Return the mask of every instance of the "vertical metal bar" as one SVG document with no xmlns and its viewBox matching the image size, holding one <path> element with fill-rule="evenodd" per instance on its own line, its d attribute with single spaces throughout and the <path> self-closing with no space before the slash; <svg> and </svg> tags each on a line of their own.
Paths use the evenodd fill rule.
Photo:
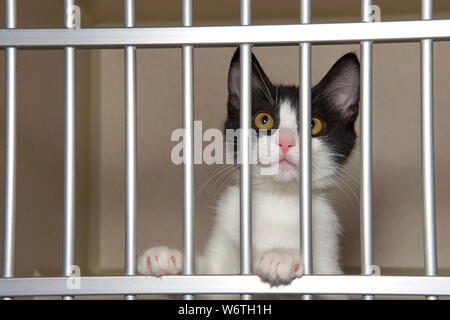
<svg viewBox="0 0 450 320">
<path fill-rule="evenodd" d="M 360 208 L 361 249 L 361 272 L 364 276 L 372 274 L 373 257 L 372 230 L 372 45 L 372 41 L 362 41 L 360 46 L 361 54 L 361 78 L 360 107 L 361 111 L 360 118 L 360 135 L 361 139 L 360 146 L 361 151 L 360 158 L 361 167 L 360 178 L 360 191 L 361 195 Z M 370 18 L 372 7 L 372 0 L 361 0 L 361 18 L 363 22 L 371 22 Z M 375 296 L 369 295 L 365 295 L 362 299 L 369 300 L 373 300 Z"/>
<path fill-rule="evenodd" d="M 6 90 L 5 94 L 6 102 L 6 155 L 5 178 L 5 203 L 3 245 L 3 277 L 14 277 L 14 271 L 15 232 L 16 177 L 16 130 L 17 122 L 16 118 L 17 100 L 17 48 L 8 47 L 5 52 L 6 58 Z M 6 0 L 6 28 L 16 28 L 16 0 Z"/>
<path fill-rule="evenodd" d="M 193 46 L 185 44 L 182 48 L 182 62 L 183 108 L 183 127 L 184 131 L 183 148 L 184 155 L 183 172 L 183 254 L 184 259 L 183 264 L 183 272 L 186 276 L 195 274 L 194 227 L 194 93 Z M 192 26 L 193 21 L 192 4 L 192 0 L 183 0 L 182 5 L 182 22 L 183 26 Z M 184 300 L 194 300 L 194 295 L 185 295 Z"/>
<path fill-rule="evenodd" d="M 250 157 L 252 136 L 251 133 L 252 106 L 251 93 L 252 69 L 252 45 L 243 43 L 240 47 L 240 124 L 241 131 L 240 148 L 240 157 L 241 162 L 240 169 L 240 262 L 240 268 L 241 274 L 252 274 L 252 209 L 251 196 L 252 198 Z M 240 5 L 241 15 L 240 19 L 241 25 L 251 25 L 251 0 L 241 0 Z M 252 299 L 251 295 L 242 295 L 240 299 L 247 300 Z"/>
<path fill-rule="evenodd" d="M 125 261 L 126 275 L 131 276 L 136 275 L 136 226 L 137 204 L 137 117 L 136 82 L 136 48 L 128 45 L 125 49 L 125 110 L 126 150 L 126 228 Z M 124 5 L 125 27 L 132 28 L 135 26 L 135 0 L 125 0 Z M 133 300 L 136 298 L 134 295 L 126 295 L 124 299 Z"/>
<path fill-rule="evenodd" d="M 424 252 L 425 274 L 428 276 L 437 276 L 437 271 L 436 235 L 435 224 L 435 193 L 434 170 L 434 135 L 433 102 L 433 40 L 429 39 L 421 40 L 421 103 L 422 157 L 422 182 L 423 204 L 423 220 Z M 433 17 L 433 0 L 422 0 L 422 19 L 430 21 Z M 427 299 L 435 301 L 438 297 L 428 295 Z"/>
<path fill-rule="evenodd" d="M 75 115 L 75 85 L 76 79 L 75 68 L 76 58 L 75 47 L 65 47 L 65 139 L 64 184 L 64 230 L 63 253 L 63 276 L 70 276 L 72 272 L 72 267 L 74 263 L 75 235 L 75 211 L 76 163 L 76 150 Z M 66 28 L 73 28 L 73 10 L 74 0 L 64 0 L 65 16 L 65 24 Z M 74 299 L 72 297 L 67 296 L 62 299 L 69 300 Z"/>
<path fill-rule="evenodd" d="M 312 250 L 312 220 L 311 163 L 311 43 L 300 43 L 299 94 L 300 111 L 299 128 L 302 150 L 300 160 L 300 247 L 301 255 L 303 259 L 305 276 L 313 273 Z M 311 24 L 311 5 L 310 0 L 300 0 L 300 24 Z M 302 295 L 303 300 L 311 300 L 313 295 Z"/>
</svg>

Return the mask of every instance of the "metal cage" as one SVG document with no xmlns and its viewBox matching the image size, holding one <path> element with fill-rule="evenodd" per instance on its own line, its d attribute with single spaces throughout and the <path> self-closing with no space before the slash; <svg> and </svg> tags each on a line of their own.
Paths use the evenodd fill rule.
<svg viewBox="0 0 450 320">
<path fill-rule="evenodd" d="M 371 22 L 372 0 L 361 0 L 361 23 L 311 24 L 311 0 L 300 0 L 299 25 L 251 25 L 251 0 L 241 0 L 241 26 L 193 26 L 192 0 L 182 0 L 182 27 L 135 28 L 135 0 L 124 0 L 124 28 L 74 28 L 74 0 L 65 0 L 65 29 L 16 29 L 16 0 L 6 0 L 6 29 L 0 29 L 0 47 L 6 51 L 6 159 L 3 276 L 0 280 L 0 296 L 6 299 L 19 296 L 62 296 L 67 299 L 82 295 L 124 295 L 128 299 L 135 299 L 138 294 L 181 294 L 191 300 L 195 294 L 241 294 L 244 300 L 256 294 L 296 294 L 308 299 L 317 294 L 356 294 L 372 300 L 375 295 L 420 295 L 431 299 L 450 294 L 450 277 L 437 277 L 435 213 L 433 126 L 433 41 L 450 40 L 450 20 L 433 20 L 433 0 L 422 0 L 422 21 Z M 252 45 L 300 45 L 300 123 L 301 143 L 306 147 L 301 156 L 301 178 L 300 182 L 301 252 L 304 260 L 305 276 L 294 281 L 291 285 L 274 288 L 251 275 L 251 180 L 249 156 L 249 142 L 251 123 L 251 49 Z M 74 264 L 75 190 L 75 54 L 76 48 L 121 48 L 125 49 L 126 119 L 126 269 L 124 276 L 102 277 L 81 277 L 81 289 L 72 289 L 67 286 L 71 273 L 70 267 Z M 373 276 L 372 229 L 372 47 L 374 42 L 420 42 L 421 48 L 422 161 L 423 215 L 425 266 L 425 276 Z M 361 158 L 361 275 L 312 275 L 311 207 L 311 140 L 309 127 L 311 119 L 311 44 L 361 43 L 361 77 L 360 118 Z M 60 277 L 15 278 L 14 270 L 16 151 L 17 51 L 26 48 L 44 49 L 50 47 L 65 48 L 65 164 L 63 272 Z M 242 131 L 240 184 L 241 214 L 241 275 L 194 275 L 194 143 L 193 46 L 241 46 L 241 125 Z M 183 227 L 184 275 L 159 278 L 136 276 L 136 195 L 137 191 L 136 152 L 136 48 L 144 47 L 182 47 L 183 89 L 182 101 L 184 137 L 183 190 Z"/>
</svg>

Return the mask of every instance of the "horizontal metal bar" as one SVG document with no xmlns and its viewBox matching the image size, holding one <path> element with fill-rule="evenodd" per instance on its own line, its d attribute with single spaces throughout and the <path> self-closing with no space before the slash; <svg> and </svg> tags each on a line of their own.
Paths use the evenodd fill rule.
<svg viewBox="0 0 450 320">
<path fill-rule="evenodd" d="M 416 41 L 424 39 L 446 40 L 450 39 L 450 19 L 445 20 L 380 22 L 374 23 L 345 23 L 290 25 L 274 25 L 183 27 L 131 28 L 111 28 L 61 29 L 0 29 L 0 47 L 12 46 L 17 47 L 61 47 L 65 46 L 88 47 L 121 47 L 126 46 L 153 47 L 169 47 L 185 45 L 210 46 L 223 46 L 247 43 L 265 45 L 274 44 L 297 45 L 301 42 L 310 42 L 314 44 L 355 43 L 365 40 L 371 40 L 379 42 L 401 42 Z"/>
<path fill-rule="evenodd" d="M 0 296 L 50 296 L 69 295 L 74 296 L 83 295 L 164 294 L 295 294 L 330 294 L 361 295 L 367 294 L 386 295 L 432 295 L 439 296 L 450 295 L 450 277 L 432 277 L 420 276 L 416 277 L 396 276 L 336 276 L 318 275 L 304 276 L 293 281 L 290 285 L 284 286 L 272 287 L 267 283 L 262 282 L 258 276 L 248 275 L 236 275 L 208 276 L 171 276 L 157 277 L 135 276 L 99 277 L 86 277 L 74 278 L 68 277 L 46 278 L 6 278 L 0 279 Z"/>
</svg>

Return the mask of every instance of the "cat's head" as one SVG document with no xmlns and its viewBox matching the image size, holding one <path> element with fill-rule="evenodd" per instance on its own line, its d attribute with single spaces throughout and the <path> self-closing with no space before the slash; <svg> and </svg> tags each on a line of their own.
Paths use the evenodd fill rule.
<svg viewBox="0 0 450 320">
<path fill-rule="evenodd" d="M 312 106 L 311 140 L 312 162 L 312 179 L 313 187 L 325 187 L 331 184 L 333 177 L 347 160 L 356 142 L 355 124 L 358 114 L 360 74 L 359 62 L 355 54 L 349 53 L 340 58 L 331 68 L 321 81 L 313 87 L 311 92 Z M 273 84 L 263 70 L 256 57 L 252 54 L 252 126 L 256 133 L 252 146 L 253 168 L 254 178 L 268 179 L 281 183 L 298 182 L 299 176 L 299 163 L 301 148 L 298 129 L 299 117 L 299 88 L 295 86 L 289 86 Z M 227 118 L 225 124 L 225 129 L 240 129 L 240 66 L 238 49 L 233 56 L 230 66 L 228 77 L 228 89 Z"/>
</svg>

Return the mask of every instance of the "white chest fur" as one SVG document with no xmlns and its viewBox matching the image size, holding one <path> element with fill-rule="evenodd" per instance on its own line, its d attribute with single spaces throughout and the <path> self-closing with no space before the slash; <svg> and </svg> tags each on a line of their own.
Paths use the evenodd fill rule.
<svg viewBox="0 0 450 320">
<path fill-rule="evenodd" d="M 254 188 L 252 194 L 252 224 L 253 256 L 255 260 L 265 252 L 281 248 L 300 252 L 299 203 L 299 197 L 297 193 L 284 191 L 274 192 Z M 334 211 L 325 199 L 314 196 L 312 204 L 313 224 L 313 253 L 316 272 L 321 273 L 322 268 L 322 262 L 328 264 L 332 261 L 337 260 L 338 234 L 340 230 L 340 224 Z M 239 204 L 239 186 L 231 186 L 224 193 L 217 207 L 217 218 L 212 237 L 216 233 L 220 234 L 220 239 L 227 239 L 235 249 L 239 249 L 239 223 L 240 219 Z M 331 265 L 336 265 L 337 261 Z"/>
</svg>

